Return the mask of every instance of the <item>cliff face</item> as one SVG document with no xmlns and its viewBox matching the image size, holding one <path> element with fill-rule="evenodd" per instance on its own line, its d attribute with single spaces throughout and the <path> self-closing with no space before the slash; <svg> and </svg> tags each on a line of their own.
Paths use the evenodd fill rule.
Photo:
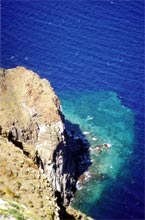
<svg viewBox="0 0 145 220">
<path fill-rule="evenodd" d="M 38 168 L 36 164 L 29 158 L 23 154 L 23 150 L 18 148 L 12 143 L 6 140 L 7 139 L 0 136 L 0 180 L 0 219 L 15 219 L 19 220 L 21 219 L 26 220 L 30 219 L 31 220 L 59 220 L 59 214 L 60 208 L 58 207 L 54 193 L 54 191 L 44 175 L 44 174 L 40 173 Z M 1 198 L 3 198 L 3 201 L 1 205 Z M 9 203 L 4 203 L 5 199 Z M 3 207 L 3 204 L 8 204 Z M 14 217 L 16 218 L 9 218 Z"/>
<path fill-rule="evenodd" d="M 65 128 L 65 122 L 60 107 L 60 103 L 52 88 L 47 80 L 41 78 L 33 72 L 22 67 L 16 67 L 18 68 L 5 70 L 1 68 L 0 75 L 0 135 L 5 138 L 6 138 L 16 146 L 23 150 L 24 153 L 31 158 L 36 161 L 40 168 L 42 173 L 44 172 L 47 178 L 51 184 L 58 198 L 58 203 L 62 204 L 65 206 L 69 204 L 70 200 L 73 196 L 76 189 L 76 183 L 78 178 L 87 168 L 90 162 L 85 159 L 88 155 L 88 144 L 83 138 L 74 135 L 74 131 L 68 132 Z"/>
</svg>

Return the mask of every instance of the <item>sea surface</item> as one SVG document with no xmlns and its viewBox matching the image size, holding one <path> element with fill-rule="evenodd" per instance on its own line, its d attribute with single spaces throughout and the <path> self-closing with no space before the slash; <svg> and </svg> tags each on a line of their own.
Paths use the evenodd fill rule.
<svg viewBox="0 0 145 220">
<path fill-rule="evenodd" d="M 1 67 L 6 68 L 10 68 L 18 66 L 24 66 L 37 72 L 40 76 L 49 80 L 54 88 L 62 103 L 62 108 L 67 120 L 79 125 L 81 130 L 86 136 L 90 144 L 90 156 L 92 164 L 86 174 L 87 177 L 79 188 L 72 203 L 72 205 L 94 218 L 103 220 L 112 219 L 144 219 L 144 103 L 144 12 L 144 0 L 138 0 L 35 0 L 1 0 L 1 13 L 2 17 L 1 26 Z M 96 152 L 96 146 L 104 143 L 108 144 L 109 148 L 98 155 Z M 97 177 L 101 174 L 101 178 Z"/>
</svg>

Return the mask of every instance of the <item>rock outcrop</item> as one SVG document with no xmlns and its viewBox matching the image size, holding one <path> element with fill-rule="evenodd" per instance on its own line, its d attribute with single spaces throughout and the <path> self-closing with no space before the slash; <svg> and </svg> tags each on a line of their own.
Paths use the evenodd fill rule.
<svg viewBox="0 0 145 220">
<path fill-rule="evenodd" d="M 26 156 L 33 159 L 39 165 L 41 172 L 45 174 L 47 179 L 50 183 L 57 197 L 57 201 L 60 205 L 67 206 L 73 196 L 76 189 L 76 183 L 78 178 L 88 167 L 90 163 L 88 149 L 88 144 L 84 137 L 76 135 L 70 126 L 69 132 L 65 127 L 65 123 L 68 125 L 65 121 L 61 111 L 60 102 L 58 98 L 55 94 L 50 84 L 47 80 L 43 79 L 33 72 L 22 67 L 17 67 L 17 68 L 5 70 L 6 69 L 1 69 L 0 74 L 0 135 L 22 150 Z"/>
<path fill-rule="evenodd" d="M 50 184 L 44 175 L 44 174 L 40 173 L 38 168 L 36 164 L 29 158 L 23 154 L 23 150 L 15 147 L 13 143 L 9 142 L 7 139 L 0 136 L 0 169 L 0 197 L 4 199 L 13 205 L 13 202 L 17 202 L 19 206 L 18 210 L 13 210 L 16 206 L 12 208 L 7 209 L 0 206 L 0 219 L 9 219 L 8 216 L 21 217 L 15 219 L 20 219 L 29 220 L 27 219 L 36 220 L 43 220 L 47 219 L 52 220 L 59 220 L 59 213 L 60 209 L 57 204 L 55 194 Z M 24 207 L 21 211 L 20 207 Z"/>
</svg>

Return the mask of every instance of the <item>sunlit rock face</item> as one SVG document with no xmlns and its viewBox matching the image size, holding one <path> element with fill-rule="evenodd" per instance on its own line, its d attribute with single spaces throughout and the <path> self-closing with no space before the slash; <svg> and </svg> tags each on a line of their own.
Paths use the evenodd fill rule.
<svg viewBox="0 0 145 220">
<path fill-rule="evenodd" d="M 1 69 L 0 74 L 0 134 L 18 147 L 24 150 L 25 153 L 37 161 L 41 171 L 45 173 L 54 190 L 55 190 L 62 204 L 68 205 L 75 192 L 77 179 L 85 170 L 89 165 L 89 160 L 86 160 L 86 156 L 89 157 L 88 150 L 88 143 L 83 138 L 83 136 L 74 135 L 74 131 L 68 132 L 65 128 L 64 116 L 62 114 L 59 100 L 52 88 L 50 84 L 46 79 L 42 79 L 35 73 L 22 67 L 17 67 L 17 68 L 5 70 L 6 69 Z"/>
</svg>

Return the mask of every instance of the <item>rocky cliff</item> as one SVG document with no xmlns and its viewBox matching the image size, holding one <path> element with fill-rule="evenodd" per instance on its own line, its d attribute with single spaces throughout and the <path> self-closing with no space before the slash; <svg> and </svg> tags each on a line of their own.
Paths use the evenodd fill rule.
<svg viewBox="0 0 145 220">
<path fill-rule="evenodd" d="M 23 152 L 24 155 L 35 162 L 39 166 L 40 174 L 45 175 L 46 179 L 51 185 L 56 197 L 57 203 L 61 209 L 69 204 L 75 192 L 78 178 L 87 168 L 90 162 L 88 159 L 88 144 L 84 137 L 80 136 L 73 131 L 72 126 L 68 126 L 69 123 L 65 121 L 61 111 L 59 98 L 55 94 L 50 84 L 47 80 L 43 79 L 33 72 L 22 67 L 17 67 L 17 68 L 5 70 L 6 69 L 1 69 L 0 74 L 0 134 L 1 138 L 8 142 L 6 143 L 13 145 Z M 9 145 L 9 150 L 11 154 L 11 148 Z M 66 123 L 69 128 L 66 130 Z"/>
</svg>

